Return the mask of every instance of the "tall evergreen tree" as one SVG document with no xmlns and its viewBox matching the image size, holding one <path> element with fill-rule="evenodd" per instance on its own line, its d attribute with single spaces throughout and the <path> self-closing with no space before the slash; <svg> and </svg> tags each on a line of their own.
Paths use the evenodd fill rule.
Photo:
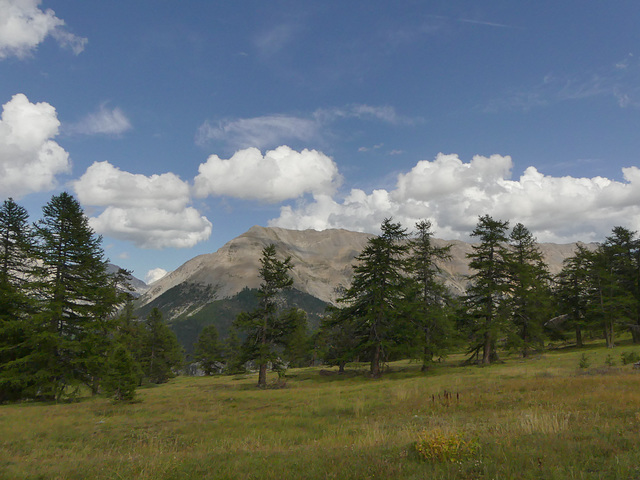
<svg viewBox="0 0 640 480">
<path fill-rule="evenodd" d="M 225 359 L 223 346 L 220 341 L 218 331 L 214 324 L 210 324 L 203 328 L 199 335 L 194 348 L 195 358 L 206 375 L 208 376 L 218 372 L 219 368 L 223 363 Z"/>
<path fill-rule="evenodd" d="M 101 237 L 95 235 L 77 200 L 64 191 L 50 200 L 43 208 L 42 218 L 36 225 L 38 267 L 36 273 L 40 313 L 34 316 L 34 329 L 28 341 L 39 347 L 30 354 L 29 363 L 35 367 L 34 373 L 40 394 L 46 397 L 60 399 L 68 388 L 84 383 L 94 387 L 100 375 L 100 362 L 95 361 L 96 355 L 105 358 L 109 346 L 105 344 L 98 347 L 94 343 L 98 335 L 103 335 L 105 331 L 104 323 L 115 311 L 119 299 L 115 292 L 115 284 L 107 271 L 107 265 L 101 246 Z"/>
<path fill-rule="evenodd" d="M 33 267 L 33 240 L 32 231 L 28 223 L 28 212 L 9 198 L 0 206 L 0 402 L 18 399 L 33 382 L 24 363 L 19 360 L 29 353 L 26 345 L 29 318 L 34 312 L 34 302 L 30 292 L 29 280 Z"/>
<path fill-rule="evenodd" d="M 401 324 L 406 291 L 405 264 L 405 256 L 409 248 L 405 241 L 408 235 L 400 223 L 393 223 L 391 219 L 385 219 L 381 225 L 381 234 L 370 239 L 364 249 L 356 259 L 359 263 L 355 266 L 353 281 L 339 302 L 345 305 L 341 318 L 347 318 L 354 322 L 354 332 L 358 341 L 357 351 L 370 357 L 370 374 L 375 377 L 381 375 L 381 364 L 390 353 L 404 343 L 405 339 L 399 340 L 398 335 L 402 333 Z"/>
<path fill-rule="evenodd" d="M 628 327 L 631 331 L 634 343 L 640 342 L 640 241 L 636 237 L 636 232 L 620 226 L 615 226 L 612 231 L 611 235 L 607 237 L 600 250 L 605 257 L 611 276 L 612 283 L 609 287 L 609 292 L 605 293 L 605 297 L 612 296 L 611 303 L 616 307 L 612 313 L 617 322 L 622 326 Z"/>
<path fill-rule="evenodd" d="M 175 334 L 171 330 L 164 322 L 161 311 L 157 308 L 153 308 L 145 319 L 144 324 L 143 336 L 140 349 L 140 361 L 143 374 L 150 383 L 160 384 L 166 382 L 176 374 L 173 372 L 183 364 L 184 354 Z"/>
<path fill-rule="evenodd" d="M 452 343 L 454 331 L 452 322 L 446 308 L 450 300 L 450 295 L 445 285 L 437 278 L 441 270 L 437 263 L 449 261 L 451 257 L 450 250 L 452 246 L 438 247 L 434 244 L 431 222 L 427 221 L 421 221 L 416 224 L 416 231 L 414 236 L 409 242 L 410 250 L 406 267 L 410 280 L 407 293 L 409 313 L 409 317 L 419 333 L 414 337 L 419 348 L 421 347 L 422 371 L 426 371 L 432 362 L 435 355 L 442 355 Z"/>
<path fill-rule="evenodd" d="M 521 351 L 523 357 L 527 357 L 531 349 L 539 349 L 543 346 L 544 338 L 544 323 L 549 317 L 551 310 L 550 274 L 535 239 L 529 230 L 519 222 L 514 227 L 509 237 L 510 250 L 507 259 L 507 263 L 510 287 L 507 302 L 509 312 L 515 331 L 511 339 L 511 345 Z"/>
<path fill-rule="evenodd" d="M 234 326 L 247 334 L 247 338 L 243 346 L 245 360 L 255 360 L 259 367 L 258 385 L 262 387 L 266 386 L 267 367 L 269 362 L 273 363 L 278 360 L 279 354 L 276 347 L 282 343 L 295 327 L 286 316 L 281 315 L 279 301 L 281 292 L 293 285 L 293 280 L 288 273 L 293 267 L 291 263 L 291 257 L 287 257 L 283 260 L 278 260 L 275 245 L 271 244 L 262 250 L 261 265 L 259 276 L 262 281 L 257 294 L 259 302 L 258 307 L 251 312 L 243 312 L 235 319 Z"/>
<path fill-rule="evenodd" d="M 471 236 L 479 238 L 480 243 L 473 245 L 473 252 L 466 256 L 470 259 L 469 267 L 476 272 L 470 276 L 470 283 L 465 300 L 465 307 L 473 342 L 472 351 L 478 352 L 482 350 L 482 364 L 489 364 L 497 357 L 496 344 L 499 336 L 505 333 L 506 324 L 505 319 L 505 299 L 509 290 L 507 258 L 508 254 L 506 246 L 507 238 L 508 221 L 495 220 L 488 215 L 481 216 L 478 223 Z"/>
<path fill-rule="evenodd" d="M 554 319 L 556 324 L 568 323 L 569 327 L 574 329 L 577 347 L 583 347 L 583 333 L 588 324 L 589 299 L 591 287 L 590 285 L 591 253 L 584 245 L 578 244 L 575 254 L 564 260 L 562 270 L 555 279 L 554 295 L 557 300 L 559 316 Z"/>
</svg>

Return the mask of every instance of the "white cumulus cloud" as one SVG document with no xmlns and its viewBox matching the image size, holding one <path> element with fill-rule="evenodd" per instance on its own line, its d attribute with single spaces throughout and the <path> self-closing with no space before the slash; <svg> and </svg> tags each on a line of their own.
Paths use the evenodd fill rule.
<svg viewBox="0 0 640 480">
<path fill-rule="evenodd" d="M 121 109 L 117 107 L 109 110 L 104 104 L 100 106 L 99 110 L 86 116 L 80 122 L 67 126 L 65 130 L 69 133 L 91 135 L 99 134 L 108 135 L 119 135 L 131 129 L 132 125 L 126 115 Z"/>
<path fill-rule="evenodd" d="M 44 11 L 39 8 L 41 0 L 0 0 L 0 59 L 12 56 L 23 58 L 29 55 L 47 36 L 51 36 L 63 47 L 69 48 L 76 54 L 82 52 L 87 42 L 86 38 L 79 37 L 64 29 L 65 22 L 56 16 L 54 11 L 50 9 Z"/>
<path fill-rule="evenodd" d="M 194 208 L 189 206 L 190 198 L 190 189 L 188 184 L 172 173 L 148 176 L 123 171 L 107 162 L 96 162 L 73 184 L 79 200 L 83 205 L 105 208 L 98 216 L 90 218 L 90 224 L 98 233 L 132 242 L 141 248 L 188 248 L 209 238 L 212 230 L 212 223 Z"/>
<path fill-rule="evenodd" d="M 237 198 L 262 200 L 273 203 L 300 197 L 307 193 L 318 194 L 333 194 L 341 181 L 337 166 L 331 158 L 315 150 L 294 151 L 289 146 L 281 146 L 273 150 L 267 151 L 264 155 L 256 148 L 250 148 L 236 152 L 230 159 L 222 159 L 215 155 L 211 155 L 206 162 L 199 166 L 199 172 L 194 181 L 194 193 L 200 197 L 225 195 Z"/>
<path fill-rule="evenodd" d="M 148 271 L 145 276 L 145 283 L 148 285 L 158 280 L 159 280 L 168 274 L 168 271 L 162 268 L 156 268 Z"/>
<path fill-rule="evenodd" d="M 0 122 L 0 195 L 17 197 L 34 192 L 50 190 L 56 186 L 56 175 L 69 172 L 70 168 L 69 154 L 52 139 L 58 135 L 60 123 L 55 108 L 47 103 L 31 103 L 24 94 L 16 94 L 4 105 Z"/>
<path fill-rule="evenodd" d="M 547 176 L 530 166 L 517 180 L 511 180 L 512 160 L 507 156 L 494 155 L 489 157 L 477 156 L 465 163 L 456 156 L 439 154 L 434 161 L 419 161 L 411 171 L 399 175 L 394 190 L 374 190 L 371 194 L 355 188 L 340 202 L 329 195 L 317 195 L 312 202 L 303 205 L 282 207 L 280 217 L 271 221 L 269 225 L 299 229 L 345 228 L 375 233 L 384 217 L 392 217 L 410 228 L 420 219 L 430 219 L 434 225 L 437 235 L 443 238 L 467 238 L 475 226 L 480 215 L 489 214 L 499 219 L 521 222 L 534 232 L 540 241 L 559 242 L 600 240 L 610 233 L 612 226 L 620 225 L 640 231 L 640 168 L 632 167 L 623 169 L 624 182 L 601 177 L 585 178 Z"/>
</svg>

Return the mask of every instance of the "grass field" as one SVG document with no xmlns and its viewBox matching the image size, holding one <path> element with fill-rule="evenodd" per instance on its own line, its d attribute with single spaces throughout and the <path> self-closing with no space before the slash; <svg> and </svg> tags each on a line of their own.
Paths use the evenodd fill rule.
<svg viewBox="0 0 640 480">
<path fill-rule="evenodd" d="M 0 479 L 313 479 L 317 478 L 370 479 L 508 479 L 640 479 L 640 371 L 620 363 L 620 354 L 640 349 L 628 345 L 609 350 L 597 344 L 586 349 L 553 350 L 531 360 L 505 356 L 504 363 L 488 367 L 460 366 L 461 357 L 452 357 L 423 375 L 416 363 L 396 362 L 382 379 L 373 380 L 364 375 L 366 366 L 351 366 L 351 375 L 320 374 L 320 369 L 290 370 L 284 388 L 256 389 L 256 376 L 203 378 L 180 377 L 163 386 L 138 390 L 139 403 L 116 405 L 103 398 L 87 398 L 74 403 L 56 404 L 29 403 L 0 406 Z M 424 431 L 465 439 L 474 445 L 473 454 L 457 453 L 450 460 L 430 462 L 421 459 L 414 446 L 419 435 Z M 578 367 L 583 352 L 591 364 L 586 370 Z M 606 365 L 609 354 L 617 365 Z"/>
</svg>

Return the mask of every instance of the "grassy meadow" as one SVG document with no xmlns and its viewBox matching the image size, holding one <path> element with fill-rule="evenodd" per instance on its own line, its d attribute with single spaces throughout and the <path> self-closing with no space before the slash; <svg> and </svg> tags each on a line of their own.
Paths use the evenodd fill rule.
<svg viewBox="0 0 640 480">
<path fill-rule="evenodd" d="M 276 388 L 277 377 L 270 378 L 274 387 L 258 391 L 255 376 L 180 377 L 158 387 L 139 389 L 137 403 L 116 405 L 103 398 L 85 398 L 73 403 L 55 404 L 26 403 L 0 406 L 0 479 L 275 479 L 478 479 L 592 479 L 640 479 L 640 371 L 621 364 L 620 354 L 640 349 L 626 344 L 610 351 L 596 343 L 585 349 L 557 349 L 527 360 L 507 355 L 500 364 L 487 367 L 461 366 L 462 356 L 453 356 L 423 375 L 417 363 L 395 362 L 381 379 L 366 378 L 366 365 L 349 365 L 350 375 L 316 368 L 289 370 L 285 385 Z M 444 461 L 424 461 L 415 449 L 416 438 L 424 431 L 463 438 L 475 447 L 471 451 L 456 453 Z M 591 366 L 578 368 L 583 352 Z"/>
</svg>

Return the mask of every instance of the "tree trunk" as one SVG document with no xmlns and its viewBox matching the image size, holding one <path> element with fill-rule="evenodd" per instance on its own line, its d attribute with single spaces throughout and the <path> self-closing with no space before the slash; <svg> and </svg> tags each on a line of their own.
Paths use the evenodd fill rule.
<svg viewBox="0 0 640 480">
<path fill-rule="evenodd" d="M 266 387 L 267 369 L 267 363 L 261 363 L 259 366 L 259 371 L 258 386 L 262 387 Z"/>
<path fill-rule="evenodd" d="M 582 333 L 580 325 L 576 325 L 575 329 L 576 333 L 576 346 L 579 348 L 583 347 Z"/>
<path fill-rule="evenodd" d="M 346 362 L 342 361 L 338 364 L 339 368 L 338 372 L 340 373 L 344 373 L 345 372 L 345 368 Z"/>
<path fill-rule="evenodd" d="M 375 347 L 373 355 L 371 362 L 371 375 L 374 377 L 379 377 L 380 375 L 380 346 L 379 344 L 375 346 Z"/>
<path fill-rule="evenodd" d="M 491 362 L 491 347 L 492 345 L 490 333 L 487 330 L 484 335 L 483 356 L 482 360 L 482 364 L 490 364 Z"/>
</svg>

